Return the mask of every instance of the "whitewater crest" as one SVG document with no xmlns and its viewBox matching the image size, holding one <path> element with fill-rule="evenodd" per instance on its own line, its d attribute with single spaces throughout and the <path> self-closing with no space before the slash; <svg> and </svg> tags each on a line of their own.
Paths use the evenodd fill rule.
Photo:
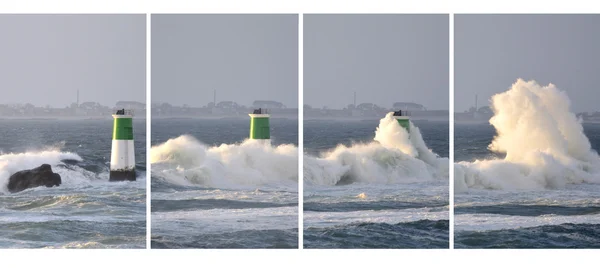
<svg viewBox="0 0 600 268">
<path fill-rule="evenodd" d="M 70 173 L 84 172 L 83 169 L 77 171 L 72 169 L 66 168 L 62 161 L 67 160 L 78 161 L 82 161 L 81 157 L 75 153 L 67 152 L 62 152 L 58 149 L 49 148 L 48 150 L 34 152 L 14 153 L 0 153 L 0 188 L 3 193 L 8 193 L 7 184 L 11 175 L 19 171 L 34 168 L 46 163 L 51 165 L 54 172 L 59 173 L 63 179 L 63 184 L 68 184 L 76 183 L 76 176 Z"/>
<path fill-rule="evenodd" d="M 304 155 L 304 183 L 312 185 L 324 185 L 328 186 L 346 184 L 357 182 L 372 183 L 392 183 L 415 182 L 427 180 L 448 179 L 448 158 L 441 158 L 428 148 L 422 138 L 419 128 L 410 123 L 410 134 L 398 124 L 392 113 L 388 113 L 381 121 L 375 132 L 374 142 L 360 144 L 354 144 L 350 146 L 341 145 L 316 157 L 309 155 Z"/>
<path fill-rule="evenodd" d="M 496 135 L 488 148 L 492 151 L 507 154 L 503 159 L 479 160 L 472 162 L 460 162 L 455 165 L 455 191 L 463 192 L 471 188 L 494 189 L 528 189 L 561 188 L 570 183 L 600 183 L 600 157 L 591 147 L 589 140 L 584 134 L 582 124 L 570 110 L 570 101 L 566 93 L 552 84 L 541 86 L 535 81 L 525 81 L 519 78 L 507 91 L 494 95 L 491 100 L 494 115 L 489 122 L 496 130 Z"/>
<path fill-rule="evenodd" d="M 287 144 L 273 147 L 268 141 L 247 139 L 238 144 L 224 144 L 214 147 L 210 147 L 198 141 L 193 137 L 188 135 L 183 135 L 176 138 L 170 139 L 164 143 L 152 147 L 150 155 L 152 166 L 153 175 L 168 182 L 183 185 L 200 185 L 219 188 L 244 188 L 260 186 L 279 186 L 297 189 L 298 179 L 298 152 L 296 146 Z"/>
</svg>

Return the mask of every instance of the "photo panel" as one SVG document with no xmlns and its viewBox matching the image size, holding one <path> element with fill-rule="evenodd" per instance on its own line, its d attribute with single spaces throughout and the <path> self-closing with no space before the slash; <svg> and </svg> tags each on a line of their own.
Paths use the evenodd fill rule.
<svg viewBox="0 0 600 268">
<path fill-rule="evenodd" d="M 304 193 L 304 248 L 449 248 L 449 38 L 449 15 L 354 14 L 350 15 L 304 14 L 304 160 Z"/>
<path fill-rule="evenodd" d="M 0 106 L 0 248 L 146 248 L 146 16 L 142 14 L 113 15 L 1 14 L 0 19 L 0 59 L 0 86 L 2 94 Z"/>
<path fill-rule="evenodd" d="M 298 14 L 292 14 L 209 14 L 182 15 L 152 14 L 152 67 L 151 150 L 150 155 L 152 167 L 151 184 L 151 248 L 298 248 Z"/>
<path fill-rule="evenodd" d="M 600 15 L 575 15 L 509 14 L 503 15 L 455 15 L 455 125 L 454 130 L 455 248 L 600 248 L 600 158 L 597 152 L 600 147 L 600 118 L 597 106 L 600 92 L 596 88 L 600 82 L 600 78 L 595 72 L 600 63 L 600 53 L 596 50 L 600 45 Z"/>
</svg>

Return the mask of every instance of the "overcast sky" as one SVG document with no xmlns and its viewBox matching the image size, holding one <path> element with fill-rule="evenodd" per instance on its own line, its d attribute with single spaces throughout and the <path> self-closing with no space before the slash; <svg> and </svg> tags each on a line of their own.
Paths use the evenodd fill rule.
<svg viewBox="0 0 600 268">
<path fill-rule="evenodd" d="M 80 91 L 80 102 L 95 101 L 112 108 L 118 100 L 145 102 L 146 72 L 146 44 L 145 15 L 0 15 L 0 87 L 2 91 L 0 103 L 30 103 L 37 106 L 49 105 L 53 107 L 61 108 L 76 102 L 77 89 Z"/>
<path fill-rule="evenodd" d="M 430 109 L 449 109 L 449 19 L 448 15 L 304 15 L 304 103 L 316 108 L 326 106 L 330 108 L 342 108 L 353 102 L 353 92 L 357 91 L 357 105 L 364 102 L 371 102 L 383 107 L 391 108 L 394 102 L 415 102 L 423 105 Z"/>
<path fill-rule="evenodd" d="M 600 110 L 598 103 L 600 99 L 600 76 L 598 72 L 600 68 L 600 15 L 456 15 L 454 23 L 455 27 L 455 111 L 462 112 L 474 105 L 475 94 L 479 94 L 479 106 L 489 105 L 489 100 L 493 94 L 505 91 L 519 78 L 534 80 L 543 85 L 550 83 L 567 92 L 572 102 L 572 108 L 575 112 Z"/>
<path fill-rule="evenodd" d="M 218 15 L 197 14 L 193 15 L 152 15 L 152 103 L 166 102 L 177 105 L 203 106 L 213 101 L 213 91 L 217 90 L 217 102 L 227 100 L 248 106 L 255 100 L 272 100 L 281 102 L 288 107 L 298 107 L 298 16 L 294 14 L 287 15 Z"/>
</svg>

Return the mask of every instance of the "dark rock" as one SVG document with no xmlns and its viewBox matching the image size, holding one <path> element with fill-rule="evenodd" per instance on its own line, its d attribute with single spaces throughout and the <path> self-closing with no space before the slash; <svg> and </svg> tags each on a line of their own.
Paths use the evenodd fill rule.
<svg viewBox="0 0 600 268">
<path fill-rule="evenodd" d="M 60 185 L 62 181 L 60 175 L 56 173 L 52 172 L 51 166 L 48 164 L 43 164 L 36 168 L 28 170 L 24 170 L 17 172 L 10 176 L 8 186 L 8 190 L 12 193 L 20 192 L 26 189 L 31 188 L 42 186 L 51 187 Z"/>
</svg>

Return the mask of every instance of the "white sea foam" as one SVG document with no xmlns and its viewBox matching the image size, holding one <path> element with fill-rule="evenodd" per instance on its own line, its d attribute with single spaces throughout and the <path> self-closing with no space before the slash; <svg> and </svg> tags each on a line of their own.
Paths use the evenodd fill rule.
<svg viewBox="0 0 600 268">
<path fill-rule="evenodd" d="M 355 223 L 362 223 L 366 222 L 373 223 L 382 223 L 395 224 L 401 222 L 410 222 L 422 220 L 430 220 L 434 221 L 443 220 L 448 220 L 449 214 L 447 210 L 433 210 L 429 208 L 415 208 L 399 210 L 395 209 L 387 210 L 366 210 L 335 212 L 323 212 L 305 211 L 303 214 L 305 224 L 306 222 L 310 227 L 321 228 L 325 228 L 340 225 L 345 225 Z"/>
<path fill-rule="evenodd" d="M 192 210 L 190 211 L 152 212 L 152 226 L 157 229 L 156 233 L 160 234 L 163 229 L 168 230 L 169 234 L 173 235 L 171 230 L 175 230 L 175 233 L 188 235 L 193 234 L 201 234 L 220 233 L 247 230 L 269 230 L 278 229 L 280 230 L 298 228 L 298 207 L 291 207 L 266 208 L 226 209 Z"/>
<path fill-rule="evenodd" d="M 297 148 L 292 145 L 284 145 L 274 146 L 263 140 L 246 140 L 238 144 L 225 144 L 215 147 L 209 147 L 188 135 L 183 135 L 152 147 L 150 156 L 152 165 L 153 175 L 172 183 L 183 185 L 200 185 L 219 188 L 254 188 L 258 186 L 271 186 L 297 189 L 298 174 Z"/>
<path fill-rule="evenodd" d="M 76 167 L 72 169 L 65 168 L 60 161 L 67 160 L 82 161 L 81 157 L 75 153 L 67 152 L 62 152 L 56 148 L 44 151 L 34 152 L 14 153 L 0 154 L 0 188 L 3 193 L 8 193 L 7 187 L 10 176 L 18 171 L 35 168 L 43 164 L 51 164 L 53 172 L 60 174 L 63 184 L 71 184 L 78 183 L 82 178 L 81 173 L 86 172 L 84 169 Z"/>
<path fill-rule="evenodd" d="M 508 229 L 528 228 L 549 225 L 558 225 L 567 223 L 578 224 L 600 224 L 600 218 L 597 214 L 589 215 L 571 215 L 567 216 L 561 215 L 552 215 L 554 214 L 535 216 L 520 216 L 493 214 L 460 214 L 455 216 L 455 231 L 486 231 Z"/>
</svg>

